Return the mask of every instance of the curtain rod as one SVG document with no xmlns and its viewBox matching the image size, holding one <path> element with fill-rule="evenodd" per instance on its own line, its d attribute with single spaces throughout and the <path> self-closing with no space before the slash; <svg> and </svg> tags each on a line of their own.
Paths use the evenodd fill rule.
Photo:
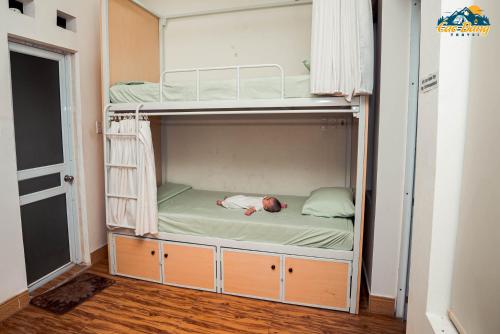
<svg viewBox="0 0 500 334">
<path fill-rule="evenodd" d="M 266 4 L 254 5 L 242 6 L 219 9 L 185 13 L 163 16 L 162 18 L 169 20 L 176 19 L 213 15 L 254 10 L 287 7 L 312 4 L 312 0 L 292 0 L 294 1 L 289 1 L 271 2 Z"/>
</svg>

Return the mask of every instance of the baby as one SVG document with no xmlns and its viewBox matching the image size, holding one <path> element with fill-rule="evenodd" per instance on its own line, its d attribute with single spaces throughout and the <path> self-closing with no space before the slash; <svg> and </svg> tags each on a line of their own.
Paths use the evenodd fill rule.
<svg viewBox="0 0 500 334">
<path fill-rule="evenodd" d="M 282 204 L 277 198 L 268 196 L 262 197 L 254 197 L 242 195 L 234 195 L 236 196 L 227 197 L 223 200 L 217 200 L 216 203 L 218 205 L 230 209 L 245 209 L 245 215 L 249 216 L 253 214 L 254 212 L 263 210 L 270 212 L 279 212 L 282 208 L 286 208 L 288 206 L 286 204 Z"/>
</svg>

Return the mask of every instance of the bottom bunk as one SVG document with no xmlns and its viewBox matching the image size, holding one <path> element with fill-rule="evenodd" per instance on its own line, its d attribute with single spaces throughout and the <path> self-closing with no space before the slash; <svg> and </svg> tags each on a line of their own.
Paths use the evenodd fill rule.
<svg viewBox="0 0 500 334">
<path fill-rule="evenodd" d="M 125 276 L 170 285 L 204 290 L 234 295 L 337 310 L 349 311 L 353 252 L 353 224 L 351 218 L 327 218 L 302 214 L 302 209 L 309 198 L 296 196 L 277 196 L 289 206 L 277 213 L 257 212 L 250 216 L 245 216 L 242 210 L 225 209 L 216 205 L 216 200 L 232 194 L 213 191 L 197 190 L 180 184 L 166 184 L 158 189 L 158 200 L 159 234 L 142 237 L 134 236 L 131 229 L 119 229 L 109 232 L 110 270 L 112 274 Z M 330 206 L 340 203 L 332 202 Z"/>
<path fill-rule="evenodd" d="M 238 195 L 233 193 L 193 189 L 187 186 L 168 183 L 158 188 L 158 208 L 159 228 L 161 232 L 204 236 L 235 240 L 330 249 L 351 251 L 353 244 L 353 224 L 351 218 L 328 218 L 302 214 L 302 208 L 308 197 L 276 195 L 282 202 L 287 203 L 288 207 L 276 213 L 261 211 L 248 216 L 244 215 L 243 210 L 226 209 L 215 204 L 217 200 L 223 199 L 227 196 Z"/>
</svg>

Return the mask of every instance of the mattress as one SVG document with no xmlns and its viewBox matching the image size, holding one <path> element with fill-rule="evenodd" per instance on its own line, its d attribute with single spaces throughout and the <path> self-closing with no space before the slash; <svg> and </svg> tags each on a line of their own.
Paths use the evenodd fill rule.
<svg viewBox="0 0 500 334">
<path fill-rule="evenodd" d="M 159 102 L 159 84 L 148 82 L 125 82 L 113 85 L 110 89 L 110 97 L 111 103 Z M 278 77 L 241 79 L 240 88 L 240 99 L 246 100 L 251 99 L 273 99 L 280 98 L 281 90 L 281 79 Z M 235 80 L 214 80 L 212 81 L 200 81 L 200 100 L 204 101 L 209 100 L 235 100 L 237 93 L 236 84 Z M 164 101 L 192 101 L 196 100 L 196 85 L 194 81 L 164 82 Z M 285 78 L 285 98 L 307 98 L 312 96 L 310 94 L 309 75 L 301 75 L 299 76 L 289 76 Z"/>
<path fill-rule="evenodd" d="M 245 216 L 243 210 L 231 210 L 216 205 L 216 200 L 233 195 L 232 193 L 192 189 L 189 189 L 159 204 L 158 208 L 159 230 L 163 232 L 213 237 L 236 240 L 268 243 L 350 251 L 353 246 L 353 223 L 351 219 L 341 218 L 326 218 L 301 215 L 301 208 L 307 197 L 291 196 L 276 196 L 283 202 L 288 203 L 288 208 L 278 213 L 270 213 L 265 211 L 257 212 L 250 216 Z"/>
</svg>

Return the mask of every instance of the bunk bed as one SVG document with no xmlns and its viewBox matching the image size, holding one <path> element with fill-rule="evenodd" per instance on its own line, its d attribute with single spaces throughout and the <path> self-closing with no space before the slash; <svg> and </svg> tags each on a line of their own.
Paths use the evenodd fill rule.
<svg viewBox="0 0 500 334">
<path fill-rule="evenodd" d="M 124 78 L 113 73 L 113 62 L 131 62 L 113 50 L 110 31 L 116 23 L 108 13 L 114 0 L 103 1 L 102 33 L 103 37 L 103 129 L 106 211 L 109 199 L 120 195 L 108 193 L 108 175 L 111 168 L 134 168 L 110 164 L 109 156 L 109 141 L 115 134 L 107 132 L 112 117 L 130 117 L 138 122 L 141 117 L 196 117 L 202 115 L 334 115 L 352 118 L 352 133 L 358 138 L 351 148 L 351 157 L 355 162 L 351 186 L 354 191 L 355 212 L 353 218 L 330 218 L 308 217 L 301 214 L 300 209 L 306 198 L 297 196 L 283 196 L 290 206 L 282 216 L 272 216 L 264 214 L 245 218 L 233 212 L 221 210 L 213 205 L 215 198 L 220 198 L 228 193 L 199 190 L 186 186 L 169 184 L 164 173 L 161 177 L 163 190 L 172 194 L 158 205 L 159 233 L 155 235 L 135 236 L 131 225 L 109 224 L 108 243 L 110 273 L 170 285 L 281 302 L 358 313 L 359 300 L 366 169 L 368 102 L 367 96 L 357 96 L 348 101 L 343 97 L 311 95 L 304 87 L 308 87 L 308 77 L 286 77 L 278 64 L 266 64 L 172 70 L 165 71 L 160 60 L 152 71 L 160 75 L 156 78 L 145 78 L 144 82 L 115 83 Z M 136 2 L 128 14 L 152 20 L 157 30 L 148 31 L 158 37 L 149 42 L 162 60 L 163 48 L 162 30 L 166 20 Z M 279 74 L 275 77 L 246 80 L 241 78 L 240 70 L 250 68 L 276 68 Z M 208 82 L 200 80 L 200 72 L 230 69 L 235 70 L 235 78 Z M 166 79 L 167 74 L 190 72 L 196 77 L 193 81 L 173 82 Z M 196 213 L 184 204 L 198 200 Z M 133 44 L 145 31 L 139 31 L 136 36 L 128 36 Z M 120 134 L 138 140 L 137 133 Z M 257 87 L 268 87 L 264 91 Z"/>
</svg>

